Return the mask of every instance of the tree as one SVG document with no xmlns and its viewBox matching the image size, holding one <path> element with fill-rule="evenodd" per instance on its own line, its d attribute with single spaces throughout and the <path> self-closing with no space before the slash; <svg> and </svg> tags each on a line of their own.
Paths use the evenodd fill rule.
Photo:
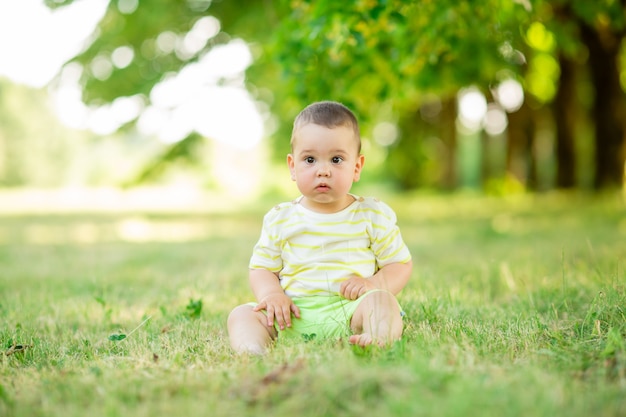
<svg viewBox="0 0 626 417">
<path fill-rule="evenodd" d="M 293 2 L 289 17 L 281 21 L 273 41 L 275 58 L 281 63 L 283 77 L 298 97 L 300 106 L 312 101 L 326 98 L 328 94 L 354 108 L 370 131 L 375 123 L 386 118 L 399 124 L 401 135 L 399 140 L 389 147 L 389 164 L 398 182 L 407 189 L 423 183 L 425 172 L 431 169 L 424 154 L 424 147 L 431 136 L 437 136 L 443 143 L 441 161 L 445 165 L 438 183 L 454 186 L 456 142 L 454 125 L 456 116 L 455 96 L 460 88 L 473 84 L 480 85 L 485 92 L 503 70 L 513 71 L 517 63 L 514 55 L 502 54 L 502 45 L 510 42 L 514 35 L 503 23 L 525 10 L 520 6 L 507 1 L 491 0 L 478 5 L 466 2 L 446 1 L 405 2 L 401 1 L 376 1 L 355 3 L 350 9 L 334 1 Z M 432 97 L 436 97 L 440 113 L 424 120 L 420 114 L 420 108 L 431 104 Z"/>
<path fill-rule="evenodd" d="M 273 10 L 263 1 L 252 1 L 246 4 L 246 12 L 242 13 L 241 4 L 235 1 L 187 0 L 153 0 L 148 2 L 111 1 L 103 18 L 99 23 L 94 41 L 80 54 L 72 59 L 66 65 L 79 65 L 82 70 L 80 80 L 83 101 L 88 105 L 97 106 L 109 104 L 121 97 L 131 97 L 140 101 L 145 109 L 153 105 L 155 87 L 201 59 L 214 48 L 227 44 L 237 36 L 244 36 L 250 39 L 262 40 L 271 25 L 267 20 Z M 125 183 L 130 185 L 159 176 L 173 162 L 194 164 L 193 151 L 203 139 L 192 131 L 178 143 L 173 143 L 159 155 L 157 159 L 145 165 L 134 178 L 129 178 Z M 61 7 L 70 4 L 73 0 L 46 0 L 49 7 Z M 216 85 L 227 86 L 240 81 L 224 76 L 216 81 Z M 122 128 L 131 134 L 138 119 L 132 119 Z"/>
<path fill-rule="evenodd" d="M 482 2 L 373 0 L 354 2 L 348 7 L 340 2 L 291 0 L 246 2 L 246 7 L 233 0 L 154 1 L 149 4 L 139 1 L 137 11 L 122 10 L 114 1 L 100 25 L 100 34 L 94 43 L 73 61 L 83 64 L 84 100 L 100 104 L 124 95 L 140 95 L 149 103 L 151 89 L 169 73 L 175 72 L 233 36 L 241 36 L 251 44 L 256 60 L 247 73 L 249 89 L 271 104 L 273 113 L 282 119 L 273 145 L 281 156 L 286 151 L 288 132 L 295 113 L 312 101 L 331 98 L 345 103 L 357 112 L 367 139 L 374 137 L 381 122 L 398 125 L 400 133 L 369 143 L 389 156 L 382 170 L 406 189 L 426 184 L 453 187 L 456 183 L 456 93 L 462 88 L 474 84 L 490 97 L 492 87 L 507 77 L 522 81 L 529 99 L 516 114 L 510 114 L 508 169 L 522 176 L 524 162 L 529 185 L 536 183 L 536 163 L 532 148 L 539 121 L 554 115 L 558 157 L 557 186 L 574 187 L 577 167 L 576 134 L 581 118 L 572 117 L 588 110 L 578 104 L 580 80 L 590 80 L 594 97 L 591 105 L 596 144 L 595 187 L 622 185 L 625 158 L 624 127 L 620 119 L 624 111 L 624 95 L 619 76 L 620 45 L 624 36 L 624 0 L 593 2 L 585 0 L 487 0 Z M 181 40 L 205 14 L 214 14 L 221 22 L 221 32 L 199 47 L 188 49 L 177 47 L 164 49 L 158 37 Z M 107 59 L 119 48 L 134 50 L 134 58 L 127 67 L 108 66 L 110 71 L 98 74 L 98 60 Z M 67 4 L 72 0 L 47 1 L 52 6 Z M 535 42 L 537 36 L 553 43 Z"/>
<path fill-rule="evenodd" d="M 576 86 L 580 83 L 580 76 L 588 74 L 593 97 L 590 112 L 594 128 L 595 150 L 595 180 L 594 185 L 595 189 L 618 187 L 624 182 L 624 165 L 626 161 L 626 132 L 623 120 L 625 97 L 623 87 L 620 83 L 620 71 L 619 60 L 622 42 L 626 33 L 626 0 L 593 2 L 582 0 L 534 1 L 533 21 L 543 21 L 557 38 L 557 54 L 559 58 L 560 81 L 554 104 L 559 162 L 557 184 L 562 187 L 574 186 L 574 132 L 578 116 L 587 110 L 581 107 Z"/>
<path fill-rule="evenodd" d="M 611 15 L 608 22 L 603 20 L 601 15 L 596 15 L 595 21 L 581 23 L 581 35 L 589 53 L 589 64 L 591 77 L 595 90 L 592 113 L 595 126 L 596 151 L 595 188 L 622 186 L 624 179 L 624 165 L 626 161 L 626 130 L 623 119 L 626 110 L 624 93 L 620 83 L 620 78 L 618 62 L 622 40 L 626 32 L 626 28 L 624 24 L 624 2 L 620 2 L 622 10 L 610 9 Z"/>
</svg>

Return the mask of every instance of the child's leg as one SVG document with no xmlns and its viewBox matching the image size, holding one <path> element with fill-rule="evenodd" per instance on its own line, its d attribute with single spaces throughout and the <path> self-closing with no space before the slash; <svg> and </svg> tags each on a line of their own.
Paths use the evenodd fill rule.
<svg viewBox="0 0 626 417">
<path fill-rule="evenodd" d="M 375 291 L 365 295 L 363 300 L 359 304 L 351 320 L 351 328 L 354 334 L 349 339 L 350 343 L 365 346 L 374 343 L 381 345 L 386 345 L 400 339 L 402 335 L 403 326 L 400 308 L 396 299 L 392 294 L 386 291 Z"/>
<path fill-rule="evenodd" d="M 268 345 L 277 338 L 277 332 L 274 327 L 267 326 L 267 318 L 263 312 L 259 311 L 253 311 L 253 307 L 249 305 L 240 305 L 231 312 L 228 318 L 228 330 L 231 347 L 239 353 L 264 354 Z"/>
</svg>

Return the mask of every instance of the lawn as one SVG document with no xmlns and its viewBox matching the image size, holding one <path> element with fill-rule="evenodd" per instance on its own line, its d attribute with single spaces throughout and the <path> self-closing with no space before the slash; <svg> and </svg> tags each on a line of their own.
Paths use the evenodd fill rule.
<svg viewBox="0 0 626 417">
<path fill-rule="evenodd" d="M 406 313 L 404 339 L 388 349 L 355 349 L 343 341 L 315 341 L 279 344 L 264 358 L 237 356 L 230 351 L 225 330 L 226 317 L 233 306 L 252 300 L 247 281 L 247 262 L 259 232 L 262 213 L 272 205 L 259 204 L 239 213 L 202 212 L 178 213 L 73 213 L 49 215 L 0 215 L 0 416 L 155 416 L 159 415 L 306 416 L 380 415 L 385 416 L 626 416 L 626 207 L 621 196 L 542 195 L 501 198 L 417 195 L 384 197 L 397 211 L 403 235 L 413 254 L 415 267 L 411 283 L 398 297 Z"/>
</svg>

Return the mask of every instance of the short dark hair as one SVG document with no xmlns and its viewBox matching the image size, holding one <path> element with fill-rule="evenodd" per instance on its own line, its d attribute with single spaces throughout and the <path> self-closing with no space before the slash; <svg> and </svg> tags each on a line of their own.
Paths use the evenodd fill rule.
<svg viewBox="0 0 626 417">
<path fill-rule="evenodd" d="M 310 123 L 315 124 L 329 128 L 342 127 L 347 127 L 353 130 L 358 143 L 358 150 L 360 153 L 361 145 L 359 127 L 357 119 L 353 112 L 346 106 L 341 103 L 333 101 L 319 101 L 311 104 L 304 108 L 294 120 L 291 141 L 292 147 L 294 141 L 295 135 L 298 129 Z"/>
</svg>

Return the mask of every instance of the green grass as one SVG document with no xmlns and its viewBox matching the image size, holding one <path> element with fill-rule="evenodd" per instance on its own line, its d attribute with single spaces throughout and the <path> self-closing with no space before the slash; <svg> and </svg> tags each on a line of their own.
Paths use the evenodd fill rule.
<svg viewBox="0 0 626 417">
<path fill-rule="evenodd" d="M 346 342 L 317 341 L 279 344 L 264 358 L 233 355 L 228 346 L 224 323 L 232 306 L 252 300 L 247 281 L 247 264 L 266 206 L 235 214 L 90 214 L 0 216 L 0 416 L 153 416 L 157 415 L 308 416 L 388 415 L 413 416 L 626 416 L 626 207 L 619 197 L 530 196 L 502 199 L 454 196 L 384 196 L 397 211 L 404 236 L 415 258 L 414 278 L 399 297 L 407 314 L 404 339 L 388 350 L 351 348 Z M 10 353 L 11 346 L 22 345 L 22 351 Z"/>
</svg>

